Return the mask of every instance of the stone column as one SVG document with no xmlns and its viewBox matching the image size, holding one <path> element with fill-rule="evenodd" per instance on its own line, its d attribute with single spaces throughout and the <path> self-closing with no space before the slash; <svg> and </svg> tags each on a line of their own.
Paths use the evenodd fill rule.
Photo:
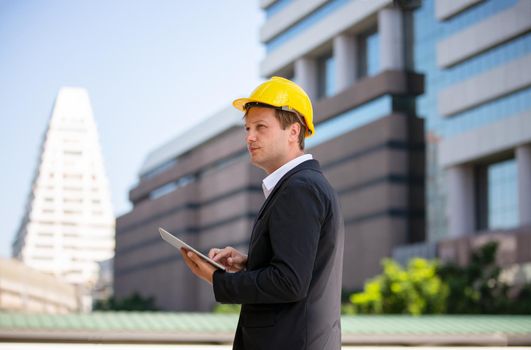
<svg viewBox="0 0 531 350">
<path fill-rule="evenodd" d="M 447 191 L 448 195 L 447 204 L 447 211 L 449 222 L 449 236 L 453 238 L 460 237 L 473 234 L 476 230 L 475 223 L 474 177 L 473 166 L 458 165 L 452 167 L 447 170 Z"/>
<path fill-rule="evenodd" d="M 313 102 L 317 98 L 318 88 L 318 77 L 317 60 L 312 58 L 307 57 L 303 57 L 295 61 L 295 66 L 294 70 L 295 80 L 306 92 L 309 96 Z"/>
<path fill-rule="evenodd" d="M 336 93 L 338 93 L 350 86 L 357 80 L 357 68 L 358 62 L 356 37 L 349 35 L 343 34 L 334 38 L 333 45 L 333 54 L 335 61 L 336 70 L 335 71 L 335 77 Z"/>
<path fill-rule="evenodd" d="M 519 226 L 531 225 L 531 145 L 523 145 L 516 148 L 516 153 L 518 184 L 518 189 L 519 219 Z"/>
<path fill-rule="evenodd" d="M 399 8 L 383 8 L 378 13 L 378 28 L 380 44 L 380 70 L 382 71 L 392 69 L 397 70 L 401 70 L 405 69 L 405 42 L 403 20 L 403 14 Z"/>
</svg>

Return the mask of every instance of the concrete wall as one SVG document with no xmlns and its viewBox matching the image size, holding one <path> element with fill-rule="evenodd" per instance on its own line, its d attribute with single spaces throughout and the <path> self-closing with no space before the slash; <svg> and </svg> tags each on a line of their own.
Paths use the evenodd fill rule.
<svg viewBox="0 0 531 350">
<path fill-rule="evenodd" d="M 424 172 L 424 153 L 422 145 L 422 120 L 404 115 L 394 114 L 383 118 L 314 148 L 310 152 L 320 161 L 325 174 L 338 193 L 345 221 L 345 250 L 343 284 L 345 289 L 354 289 L 361 288 L 366 279 L 380 272 L 380 262 L 383 257 L 391 256 L 394 246 L 424 239 L 424 183 L 422 179 Z"/>
</svg>

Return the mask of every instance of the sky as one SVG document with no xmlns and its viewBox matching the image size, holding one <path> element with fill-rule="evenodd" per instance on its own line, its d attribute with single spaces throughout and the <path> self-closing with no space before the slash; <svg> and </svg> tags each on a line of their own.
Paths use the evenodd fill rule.
<svg viewBox="0 0 531 350">
<path fill-rule="evenodd" d="M 1 162 L 0 189 L 2 196 L 0 203 L 0 257 L 10 257 L 12 242 L 21 220 L 39 155 L 42 141 L 57 93 L 62 86 L 77 86 L 86 88 L 90 96 L 94 118 L 97 124 L 107 177 L 109 181 L 115 215 L 119 216 L 131 210 L 127 192 L 138 182 L 138 171 L 149 152 L 227 106 L 235 98 L 246 96 L 262 81 L 258 68 L 265 52 L 259 41 L 259 29 L 265 20 L 257 0 L 31 0 L 0 0 L 0 158 Z"/>
</svg>

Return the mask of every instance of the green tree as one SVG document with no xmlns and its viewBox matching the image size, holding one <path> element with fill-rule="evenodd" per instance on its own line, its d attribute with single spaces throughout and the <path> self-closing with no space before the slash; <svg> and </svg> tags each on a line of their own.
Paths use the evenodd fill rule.
<svg viewBox="0 0 531 350">
<path fill-rule="evenodd" d="M 511 286 L 501 280 L 500 275 L 502 270 L 496 263 L 497 242 L 492 240 L 473 252 L 469 264 L 465 266 L 460 266 L 454 263 L 449 263 L 439 268 L 438 273 L 449 287 L 449 291 L 447 312 L 453 314 L 476 314 L 531 313 L 531 285 L 517 286 Z"/>
</svg>

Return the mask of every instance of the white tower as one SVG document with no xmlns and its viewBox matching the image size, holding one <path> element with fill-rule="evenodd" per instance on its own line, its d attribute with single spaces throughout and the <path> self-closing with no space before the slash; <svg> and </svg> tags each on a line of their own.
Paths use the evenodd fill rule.
<svg viewBox="0 0 531 350">
<path fill-rule="evenodd" d="M 96 125 L 93 118 L 88 93 L 84 88 L 68 88 L 60 90 L 53 109 L 48 128 L 44 136 L 38 165 L 27 201 L 25 213 L 13 244 L 13 256 L 33 268 L 61 277 L 66 281 L 80 287 L 82 303 L 85 309 L 90 306 L 90 292 L 97 280 L 99 271 L 98 262 L 111 258 L 114 254 L 115 219 L 113 214 L 107 180 L 105 174 Z"/>
</svg>

